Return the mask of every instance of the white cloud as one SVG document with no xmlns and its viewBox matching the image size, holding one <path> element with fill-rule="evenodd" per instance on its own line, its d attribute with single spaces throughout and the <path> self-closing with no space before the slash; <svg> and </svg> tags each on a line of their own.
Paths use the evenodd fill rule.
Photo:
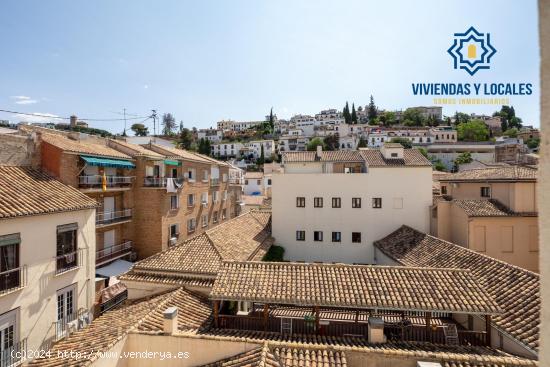
<svg viewBox="0 0 550 367">
<path fill-rule="evenodd" d="M 146 84 L 144 85 L 143 86 L 144 89 L 148 89 L 150 87 Z"/>
<path fill-rule="evenodd" d="M 55 123 L 61 122 L 62 120 L 58 118 L 60 116 L 50 113 L 32 112 L 33 114 L 40 115 L 40 116 L 29 115 L 21 114 L 15 114 L 14 116 L 19 122 L 40 123 L 52 122 Z"/>
<path fill-rule="evenodd" d="M 38 102 L 37 100 L 31 98 L 31 97 L 21 95 L 19 96 L 11 96 L 11 100 L 12 98 L 14 101 L 14 103 L 21 105 L 34 104 Z"/>
</svg>

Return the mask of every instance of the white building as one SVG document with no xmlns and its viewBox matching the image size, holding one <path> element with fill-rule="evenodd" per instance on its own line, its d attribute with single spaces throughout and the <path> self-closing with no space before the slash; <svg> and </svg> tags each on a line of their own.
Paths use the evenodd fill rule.
<svg viewBox="0 0 550 367">
<path fill-rule="evenodd" d="M 0 330 L 2 365 L 11 366 L 14 360 L 10 360 L 11 352 L 25 350 L 37 351 L 47 349 L 50 343 L 64 337 L 71 330 L 76 330 L 91 321 L 95 292 L 95 264 L 96 242 L 95 226 L 97 201 L 39 171 L 29 168 L 0 166 L 0 185 L 2 189 L 2 199 L 0 203 Z"/>
<path fill-rule="evenodd" d="M 212 143 L 216 143 L 220 142 L 223 138 L 223 131 L 219 129 L 199 129 L 197 135 L 198 139 L 206 139 L 210 141 Z"/>
<path fill-rule="evenodd" d="M 267 122 L 265 121 L 241 121 L 225 120 L 217 122 L 217 126 L 218 130 L 225 131 L 229 130 L 232 131 L 244 131 Z"/>
<path fill-rule="evenodd" d="M 427 146 L 426 149 L 429 156 L 441 161 L 445 165 L 448 170 L 453 170 L 455 159 L 461 154 L 467 152 L 471 154 L 472 159 L 484 163 L 495 163 L 495 145 L 488 142 L 461 142 L 463 143 L 449 144 L 432 144 Z"/>
<path fill-rule="evenodd" d="M 315 115 L 315 119 L 318 123 L 320 125 L 337 125 L 345 122 L 345 119 L 343 118 L 343 114 L 335 109 L 327 109 L 329 110 L 324 110 L 319 113 Z"/>
<path fill-rule="evenodd" d="M 284 173 L 273 173 L 272 209 L 273 236 L 277 244 L 285 247 L 285 259 L 308 262 L 317 261 L 374 264 L 373 242 L 405 224 L 422 231 L 429 231 L 429 208 L 432 203 L 432 164 L 415 149 L 404 149 L 400 144 L 386 144 L 379 150 L 340 151 L 292 152 L 284 153 L 282 158 Z"/>
<path fill-rule="evenodd" d="M 220 143 L 211 145 L 211 150 L 214 157 L 221 157 L 225 158 L 230 157 L 241 157 L 241 151 L 244 147 L 244 144 L 239 142 L 228 142 L 226 143 Z"/>
<path fill-rule="evenodd" d="M 293 151 L 303 151 L 307 150 L 307 146 L 310 140 L 310 138 L 302 135 L 298 136 L 294 135 L 284 135 L 279 138 L 278 145 L 278 153 Z"/>
<path fill-rule="evenodd" d="M 262 172 L 246 172 L 244 176 L 244 185 L 243 190 L 245 195 L 264 195 L 265 191 L 263 186 L 264 176 Z"/>
<path fill-rule="evenodd" d="M 275 144 L 274 140 L 257 140 L 255 141 L 251 141 L 245 144 L 245 148 L 248 148 L 249 154 L 253 154 L 252 155 L 254 159 L 258 159 L 261 155 L 262 148 L 263 146 L 264 156 L 265 158 L 269 158 L 273 154 L 276 152 Z"/>
</svg>

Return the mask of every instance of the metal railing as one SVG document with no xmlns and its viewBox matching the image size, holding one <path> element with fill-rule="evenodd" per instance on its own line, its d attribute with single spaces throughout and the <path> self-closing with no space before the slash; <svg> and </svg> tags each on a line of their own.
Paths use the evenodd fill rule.
<svg viewBox="0 0 550 367">
<path fill-rule="evenodd" d="M 79 187 L 101 187 L 103 184 L 103 175 L 85 175 L 83 176 L 79 176 Z M 128 186 L 132 184 L 133 177 L 121 176 L 106 176 L 106 187 L 117 187 Z"/>
<path fill-rule="evenodd" d="M 133 248 L 133 242 L 129 240 L 121 243 L 104 248 L 100 250 L 96 251 L 96 266 L 101 265 L 109 261 L 128 255 L 132 252 Z"/>
<path fill-rule="evenodd" d="M 105 225 L 114 223 L 128 220 L 132 218 L 132 211 L 131 207 L 126 209 L 116 211 L 102 212 L 96 214 L 96 224 L 101 225 Z"/>
<path fill-rule="evenodd" d="M 60 274 L 62 273 L 79 267 L 81 263 L 82 249 L 77 249 L 77 250 L 61 255 L 56 256 L 54 259 L 56 263 L 56 274 Z"/>
<path fill-rule="evenodd" d="M 143 186 L 146 187 L 166 187 L 167 183 L 167 177 L 145 177 L 144 180 Z M 179 185 L 183 184 L 184 180 L 184 178 L 179 177 L 181 178 L 174 178 L 177 184 Z"/>
<path fill-rule="evenodd" d="M 11 291 L 22 288 L 26 285 L 26 266 L 24 266 L 2 272 L 0 272 L 0 295 L 11 292 Z"/>
<path fill-rule="evenodd" d="M 91 314 L 86 310 L 81 308 L 77 311 L 63 317 L 63 318 L 53 322 L 53 326 L 55 331 L 55 340 L 53 341 L 58 341 L 63 338 L 67 337 L 71 333 L 81 329 L 87 325 L 91 322 Z"/>
<path fill-rule="evenodd" d="M 128 291 L 127 289 L 122 292 L 118 294 L 114 297 L 105 302 L 100 305 L 100 314 L 102 314 L 107 311 L 111 309 L 124 302 L 128 297 Z"/>
<path fill-rule="evenodd" d="M 17 366 L 23 363 L 25 360 L 27 348 L 27 340 L 26 338 L 10 346 L 2 346 L 3 349 L 0 352 L 0 367 L 8 367 Z"/>
<path fill-rule="evenodd" d="M 244 183 L 244 179 L 236 178 L 230 178 L 229 180 L 229 184 L 234 185 L 243 185 Z"/>
<path fill-rule="evenodd" d="M 210 185 L 211 187 L 218 186 L 220 185 L 220 181 L 219 178 L 211 178 L 210 181 Z"/>
</svg>

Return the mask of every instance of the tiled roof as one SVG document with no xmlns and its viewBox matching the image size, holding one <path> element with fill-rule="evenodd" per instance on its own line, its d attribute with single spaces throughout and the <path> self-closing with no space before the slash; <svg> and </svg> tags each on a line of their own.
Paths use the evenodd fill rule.
<svg viewBox="0 0 550 367">
<path fill-rule="evenodd" d="M 520 268 L 460 246 L 417 231 L 407 226 L 403 226 L 388 236 L 374 243 L 376 247 L 402 265 L 416 267 L 432 267 L 469 269 L 477 278 L 482 286 L 492 295 L 503 311 L 501 315 L 493 317 L 493 322 L 496 327 L 519 341 L 532 350 L 538 350 L 539 340 L 540 304 L 539 275 L 524 269 Z"/>
<path fill-rule="evenodd" d="M 263 178 L 264 175 L 263 172 L 246 172 L 244 176 L 247 179 L 259 179 Z"/>
<path fill-rule="evenodd" d="M 96 359 L 97 355 L 88 360 L 84 358 L 77 359 L 74 354 L 68 355 L 71 351 L 88 357 L 91 351 L 106 352 L 132 330 L 138 330 L 144 332 L 159 332 L 163 330 L 163 312 L 167 307 L 176 306 L 178 310 L 179 329 L 183 330 L 199 328 L 203 325 L 208 324 L 211 317 L 208 302 L 201 296 L 181 288 L 147 300 L 142 301 L 107 312 L 93 321 L 90 325 L 72 334 L 54 345 L 51 349 L 51 356 L 33 360 L 29 365 L 46 367 L 61 366 L 77 366 L 90 365 Z M 67 351 L 67 356 L 62 355 Z"/>
<path fill-rule="evenodd" d="M 517 215 L 495 200 L 486 200 L 464 199 L 456 199 L 451 201 L 464 211 L 469 217 L 494 217 L 509 216 L 513 216 Z"/>
<path fill-rule="evenodd" d="M 214 163 L 212 159 L 208 159 L 201 155 L 186 150 L 180 149 L 174 147 L 170 147 L 158 145 L 151 143 L 144 145 L 145 148 L 153 150 L 158 153 L 163 154 L 169 157 L 173 157 L 197 162 L 206 164 L 210 164 Z M 214 161 L 218 164 L 222 162 Z"/>
<path fill-rule="evenodd" d="M 197 337 L 215 340 L 228 340 L 252 343 L 263 343 L 267 342 L 272 350 L 278 346 L 284 348 L 316 348 L 328 350 L 359 353 L 363 353 L 381 358 L 405 358 L 412 360 L 435 361 L 450 367 L 513 367 L 526 366 L 533 367 L 538 366 L 538 362 L 533 360 L 514 356 L 498 350 L 486 347 L 472 346 L 445 345 L 420 342 L 390 342 L 375 344 L 368 343 L 367 338 L 359 337 L 335 337 L 319 335 L 290 334 L 284 334 L 272 332 L 238 330 L 226 329 L 208 329 L 196 333 Z"/>
<path fill-rule="evenodd" d="M 57 147 L 65 152 L 90 155 L 126 159 L 131 159 L 131 157 L 114 149 L 101 144 L 95 143 L 85 140 L 76 141 L 59 135 L 42 133 L 41 138 L 43 141 Z"/>
<path fill-rule="evenodd" d="M 204 365 L 204 367 L 302 367 L 347 367 L 345 352 L 341 351 L 336 351 L 326 348 L 297 348 L 281 346 L 275 346 L 271 347 L 267 342 L 261 346 L 225 359 Z"/>
<path fill-rule="evenodd" d="M 0 218 L 4 219 L 23 216 L 34 215 L 95 208 L 99 205 L 95 200 L 80 192 L 76 189 L 66 185 L 52 177 L 41 171 L 27 167 L 13 166 L 0 166 L 0 207 Z"/>
<path fill-rule="evenodd" d="M 427 158 L 422 155 L 418 149 L 403 149 L 403 159 L 385 159 L 383 155 L 380 150 L 376 149 L 361 149 L 360 151 L 366 162 L 369 167 L 404 166 L 432 166 L 432 164 Z"/>
<path fill-rule="evenodd" d="M 168 249 L 136 263 L 128 273 L 122 276 L 120 280 L 132 280 L 126 276 L 151 276 L 164 277 L 165 282 L 177 282 L 184 278 L 188 279 L 190 274 L 208 276 L 215 276 L 223 260 L 261 260 L 268 250 L 272 243 L 270 222 L 271 214 L 267 212 L 254 210 L 222 223 L 215 227 L 205 232 Z"/>
<path fill-rule="evenodd" d="M 147 149 L 142 146 L 137 144 L 134 144 L 121 140 L 108 139 L 109 143 L 112 148 L 116 150 L 119 145 L 120 149 L 127 152 L 127 154 L 133 157 L 143 157 L 157 159 L 161 160 L 165 158 L 165 156 L 151 150 Z"/>
<path fill-rule="evenodd" d="M 248 301 L 307 306 L 364 308 L 369 309 L 450 312 L 481 314 L 499 313 L 500 309 L 493 299 L 480 287 L 472 274 L 468 270 L 371 266 L 336 264 L 323 264 L 255 262 L 224 262 L 218 273 L 210 295 L 210 299 L 219 300 Z"/>
<path fill-rule="evenodd" d="M 313 151 L 300 151 L 298 152 L 285 152 L 282 154 L 283 158 L 283 162 L 287 163 L 298 162 L 312 162 L 316 161 L 329 162 L 363 162 L 363 159 L 361 155 L 358 151 L 322 151 L 320 160 L 317 156 L 317 153 Z"/>
<path fill-rule="evenodd" d="M 214 278 L 196 278 L 185 276 L 176 276 L 173 274 L 169 274 L 165 275 L 146 272 L 131 271 L 118 277 L 121 281 L 145 282 L 150 283 L 165 284 L 177 286 L 211 288 L 214 282 Z"/>
<path fill-rule="evenodd" d="M 503 167 L 494 167 L 490 168 L 474 169 L 455 173 L 440 177 L 440 181 L 448 182 L 467 181 L 473 181 L 471 182 L 481 181 L 536 181 L 537 177 L 537 170 L 532 168 L 520 166 L 505 166 Z"/>
</svg>

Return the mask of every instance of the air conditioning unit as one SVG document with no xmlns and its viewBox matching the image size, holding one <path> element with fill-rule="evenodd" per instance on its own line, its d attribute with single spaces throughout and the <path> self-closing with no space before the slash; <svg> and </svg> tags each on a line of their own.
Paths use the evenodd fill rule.
<svg viewBox="0 0 550 367">
<path fill-rule="evenodd" d="M 88 312 L 87 312 L 83 314 L 78 318 L 78 328 L 79 330 L 87 326 L 92 321 L 91 318 L 91 314 Z"/>
<path fill-rule="evenodd" d="M 72 333 L 77 331 L 78 329 L 78 319 L 71 321 L 67 323 L 67 332 L 68 334 L 72 334 Z"/>
<path fill-rule="evenodd" d="M 208 203 L 207 201 L 203 201 L 201 202 L 202 206 L 206 207 Z"/>
<path fill-rule="evenodd" d="M 177 241 L 177 238 L 170 238 L 169 243 L 170 246 L 172 246 L 176 245 Z"/>
</svg>

